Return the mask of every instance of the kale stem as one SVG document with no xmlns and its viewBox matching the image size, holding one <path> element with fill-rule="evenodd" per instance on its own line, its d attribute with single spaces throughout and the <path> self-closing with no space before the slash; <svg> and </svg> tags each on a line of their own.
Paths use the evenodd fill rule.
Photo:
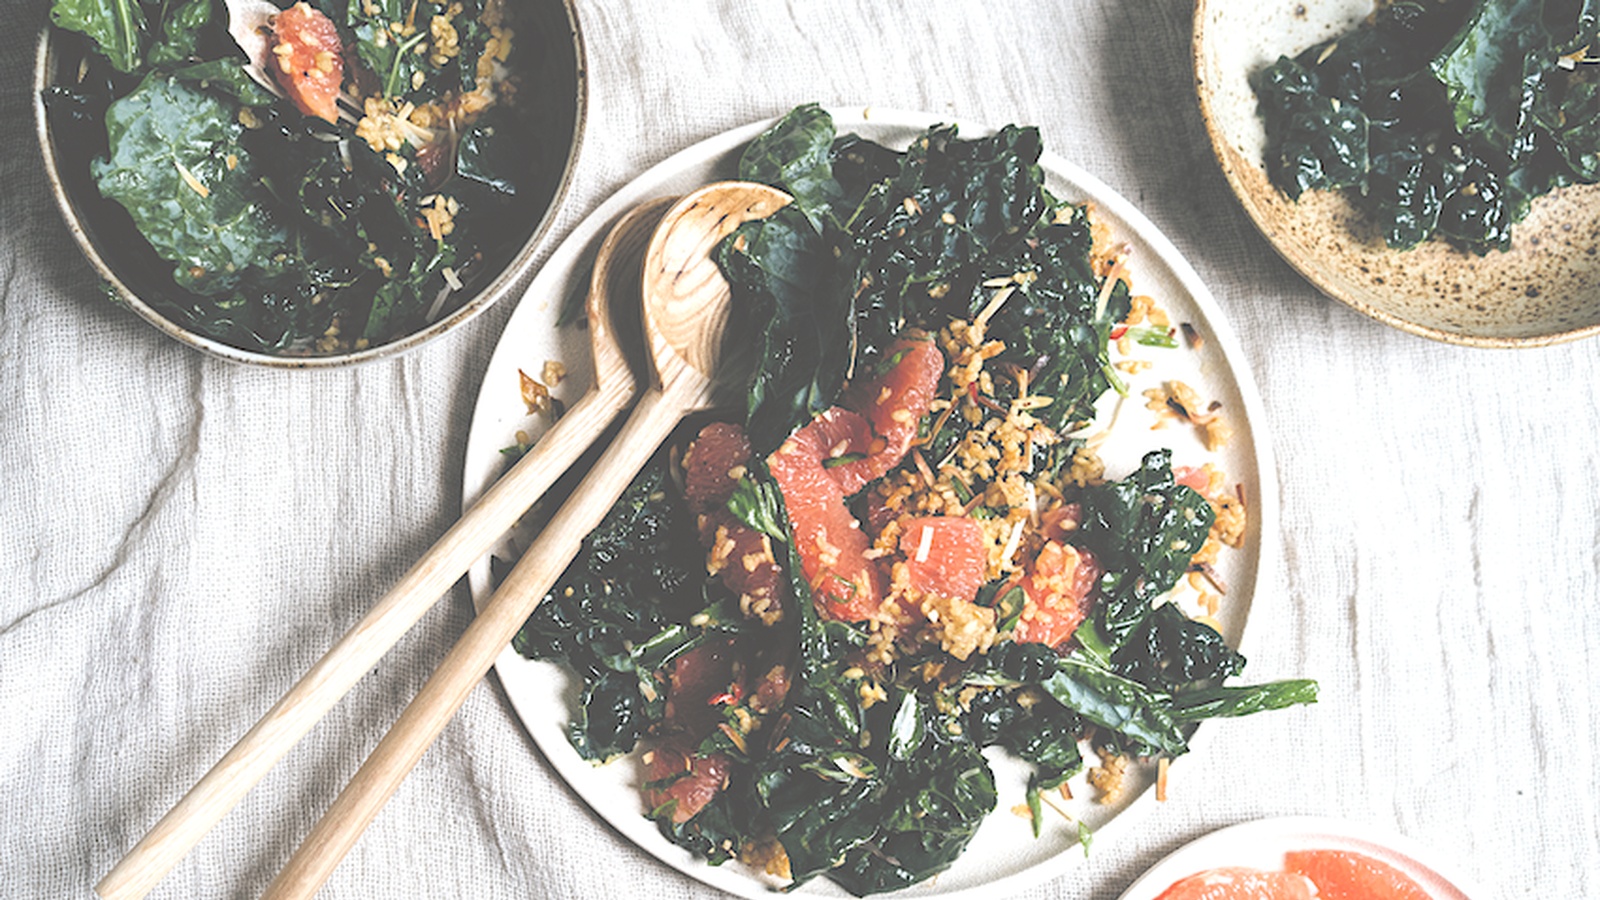
<svg viewBox="0 0 1600 900">
<path fill-rule="evenodd" d="M 1124 397 L 1128 396 L 1128 389 L 1126 384 L 1122 381 L 1109 361 L 1102 359 L 1100 363 L 1101 369 L 1113 388 L 1119 395 Z"/>
<path fill-rule="evenodd" d="M 136 0 L 122 0 L 114 4 L 117 35 L 122 44 L 121 51 L 127 61 L 129 71 L 136 66 L 137 33 L 133 20 L 132 4 Z"/>
<path fill-rule="evenodd" d="M 421 31 L 405 42 L 398 45 L 393 65 L 386 81 L 384 94 L 387 98 L 395 96 L 396 82 L 401 64 L 406 53 L 410 51 L 429 35 L 427 31 Z"/>
</svg>

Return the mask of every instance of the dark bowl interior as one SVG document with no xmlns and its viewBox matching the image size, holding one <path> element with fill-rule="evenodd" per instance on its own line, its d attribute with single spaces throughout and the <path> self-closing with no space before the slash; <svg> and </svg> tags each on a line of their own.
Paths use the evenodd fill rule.
<svg viewBox="0 0 1600 900">
<path fill-rule="evenodd" d="M 325 368 L 390 357 L 408 351 L 465 323 L 511 291 L 531 267 L 536 252 L 567 189 L 578 155 L 586 113 L 587 85 L 582 39 L 572 0 L 511 0 L 516 15 L 513 63 L 522 85 L 516 97 L 520 113 L 531 118 L 531 135 L 515 199 L 485 230 L 494 237 L 483 246 L 484 259 L 439 318 L 405 335 L 366 349 L 327 355 L 279 355 L 230 345 L 186 328 L 175 309 L 189 295 L 171 278 L 172 265 L 158 256 L 120 205 L 101 196 L 89 171 L 90 160 L 108 153 L 103 122 L 86 120 L 70 99 L 51 88 L 76 84 L 90 44 L 78 34 L 47 27 L 39 39 L 35 83 L 36 120 L 45 166 L 65 221 L 84 254 L 108 284 L 114 297 L 174 339 L 213 355 L 236 361 L 285 368 Z"/>
</svg>

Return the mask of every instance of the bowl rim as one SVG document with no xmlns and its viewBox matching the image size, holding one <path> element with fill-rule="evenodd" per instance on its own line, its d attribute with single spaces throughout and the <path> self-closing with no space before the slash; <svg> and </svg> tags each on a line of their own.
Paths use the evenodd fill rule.
<svg viewBox="0 0 1600 900">
<path fill-rule="evenodd" d="M 52 39 L 57 27 L 48 23 L 41 28 L 36 47 L 32 98 L 38 146 L 56 205 L 77 246 L 99 276 L 115 292 L 115 299 L 172 339 L 208 355 L 230 361 L 269 368 L 294 370 L 339 368 L 399 357 L 460 327 L 506 297 L 531 269 L 564 204 L 577 168 L 587 124 L 589 93 L 586 51 L 575 0 L 560 0 L 573 46 L 575 83 L 572 135 L 554 192 L 533 231 L 504 267 L 465 304 L 423 328 L 391 342 L 347 353 L 318 356 L 284 356 L 243 349 L 199 334 L 179 325 L 142 300 L 123 280 L 102 255 L 75 203 L 68 193 L 54 151 L 55 142 L 43 98 L 52 81 Z"/>
<path fill-rule="evenodd" d="M 1205 73 L 1204 41 L 1209 0 L 1195 0 L 1192 24 L 1191 58 L 1195 90 L 1201 117 L 1215 158 L 1237 202 L 1243 207 L 1255 228 L 1284 262 L 1324 294 L 1379 322 L 1411 334 L 1454 345 L 1493 349 L 1510 349 L 1549 346 L 1600 335 L 1600 322 L 1547 334 L 1514 337 L 1473 335 L 1420 324 L 1375 307 L 1340 289 L 1337 285 L 1319 277 L 1315 270 L 1301 262 L 1266 224 L 1260 206 L 1255 203 L 1236 168 L 1230 163 L 1226 151 L 1228 143 L 1217 122 L 1212 109 L 1212 90 Z"/>
</svg>

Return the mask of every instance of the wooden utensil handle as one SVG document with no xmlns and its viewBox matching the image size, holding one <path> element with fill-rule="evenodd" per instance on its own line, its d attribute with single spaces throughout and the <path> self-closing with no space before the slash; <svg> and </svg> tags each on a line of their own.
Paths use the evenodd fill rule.
<svg viewBox="0 0 1600 900">
<path fill-rule="evenodd" d="M 609 372 L 399 580 L 400 581 L 227 752 L 94 888 L 103 900 L 136 900 L 145 896 L 346 693 L 353 687 L 478 558 L 488 551 L 627 406 L 636 390 L 629 372 Z"/>
<path fill-rule="evenodd" d="M 670 385 L 666 394 L 653 390 L 646 392 L 620 432 L 570 498 L 553 517 L 429 679 L 265 892 L 262 900 L 287 900 L 313 897 L 461 705 L 579 551 L 583 539 L 599 523 L 684 414 L 685 403 L 673 396 Z"/>
</svg>

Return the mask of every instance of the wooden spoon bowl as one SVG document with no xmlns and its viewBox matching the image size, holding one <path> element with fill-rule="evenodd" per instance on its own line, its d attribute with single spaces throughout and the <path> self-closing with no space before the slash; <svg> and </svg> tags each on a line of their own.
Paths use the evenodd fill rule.
<svg viewBox="0 0 1600 900">
<path fill-rule="evenodd" d="M 746 182 L 719 182 L 690 193 L 665 214 L 647 249 L 643 267 L 643 318 L 650 337 L 656 385 L 661 388 L 669 378 L 695 374 L 706 380 L 708 389 L 718 380 L 740 384 L 748 369 L 745 352 L 724 358 L 732 292 L 712 255 L 717 245 L 745 221 L 764 218 L 791 202 L 792 197 L 774 187 Z"/>
</svg>

